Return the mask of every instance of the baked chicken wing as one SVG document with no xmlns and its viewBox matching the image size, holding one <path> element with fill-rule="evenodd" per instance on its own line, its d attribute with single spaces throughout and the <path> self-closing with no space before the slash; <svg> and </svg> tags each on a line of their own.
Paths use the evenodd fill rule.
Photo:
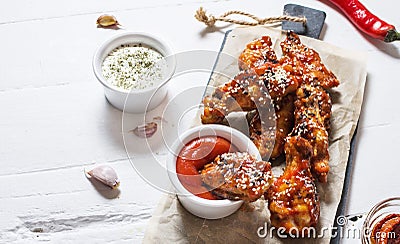
<svg viewBox="0 0 400 244">
<path fill-rule="evenodd" d="M 201 173 L 202 180 L 211 190 L 213 194 L 227 199 L 236 200 L 255 201 L 261 197 L 269 187 L 271 182 L 272 176 L 271 167 L 270 163 L 258 160 L 247 153 L 235 152 L 237 153 L 226 153 L 219 156 L 212 163 L 205 165 L 205 166 Z"/>
<path fill-rule="evenodd" d="M 276 63 L 277 59 L 276 55 L 274 51 L 271 47 L 272 45 L 271 38 L 268 36 L 264 36 L 247 44 L 245 49 L 242 52 L 239 57 L 239 68 L 242 70 L 248 69 L 252 69 L 265 63 L 266 62 L 271 62 Z"/>
<path fill-rule="evenodd" d="M 290 133 L 293 128 L 294 114 L 293 116 L 294 108 L 294 94 L 299 86 L 299 82 L 297 78 L 286 71 L 284 66 L 270 63 L 266 63 L 254 69 L 255 71 L 263 81 L 273 101 L 275 113 L 276 125 L 275 140 L 273 148 L 271 153 L 270 146 L 265 138 L 261 140 L 257 139 L 253 140 L 255 142 L 263 142 L 264 144 L 257 145 L 262 155 L 266 155 L 266 152 L 270 152 L 270 156 L 273 160 L 278 157 L 283 153 L 285 137 Z M 253 120 L 250 123 L 250 138 L 254 138 L 271 137 L 271 135 L 267 133 L 261 133 L 260 127 L 261 123 L 259 116 L 255 116 Z"/>
<path fill-rule="evenodd" d="M 289 72 L 299 77 L 299 79 L 304 81 L 301 83 L 314 84 L 321 86 L 326 89 L 338 86 L 339 82 L 335 75 L 323 64 L 319 55 L 316 51 L 308 47 L 301 43 L 299 36 L 293 32 L 288 32 L 286 39 L 280 44 L 284 56 L 281 59 L 279 63 L 286 66 Z"/>
<path fill-rule="evenodd" d="M 315 227 L 318 221 L 320 212 L 320 204 L 316 189 L 309 167 L 309 163 L 312 152 L 312 147 L 305 138 L 297 137 L 287 137 L 285 146 L 286 162 L 286 167 L 282 175 L 276 179 L 267 192 L 265 197 L 268 199 L 270 214 L 271 224 L 277 228 L 283 227 L 287 233 L 294 229 L 300 233 L 306 233 L 309 227 Z"/>
<path fill-rule="evenodd" d="M 276 119 L 266 120 L 261 120 L 258 111 L 252 111 L 247 114 L 247 118 L 249 125 L 249 136 L 250 138 L 258 149 L 262 158 L 267 158 L 272 157 L 275 150 L 277 144 L 276 131 Z M 270 128 L 268 129 L 262 129 L 265 128 Z"/>
<path fill-rule="evenodd" d="M 328 145 L 329 147 L 328 136 L 329 122 L 331 115 L 331 100 L 329 95 L 323 88 L 316 86 L 304 85 L 296 91 L 297 98 L 295 104 L 295 126 L 291 134 L 294 136 L 300 136 L 309 141 L 312 146 L 311 166 L 311 170 L 317 180 L 321 182 L 327 182 L 327 176 L 330 168 L 329 165 L 329 158 Z"/>
<path fill-rule="evenodd" d="M 266 64 L 257 67 L 254 69 L 257 74 L 264 82 L 265 86 L 266 86 L 271 97 L 274 101 L 278 101 L 289 94 L 295 93 L 297 88 L 299 87 L 301 81 L 297 80 L 299 79 L 286 70 L 286 66 L 283 66 L 279 64 L 264 63 Z"/>
<path fill-rule="evenodd" d="M 207 96 L 203 99 L 204 109 L 201 119 L 203 124 L 217 123 L 220 124 L 227 124 L 226 116 L 232 112 L 245 111 L 255 111 L 257 115 L 257 119 L 250 123 L 250 134 L 255 135 L 250 137 L 258 147 L 263 158 L 267 158 L 271 153 L 274 141 L 271 142 L 271 138 L 273 138 L 275 133 L 274 106 L 267 89 L 264 84 L 263 81 L 258 78 L 257 75 L 248 71 L 241 71 L 233 80 L 218 87 L 215 90 L 211 96 Z"/>
<path fill-rule="evenodd" d="M 289 94 L 278 101 L 274 101 L 275 115 L 275 126 L 268 124 L 269 128 L 275 128 L 275 133 L 271 133 L 271 130 L 265 130 L 262 133 L 261 124 L 271 122 L 269 121 L 264 121 L 260 120 L 260 116 L 256 112 L 250 119 L 249 134 L 250 138 L 255 144 L 259 150 L 261 155 L 265 156 L 269 155 L 271 159 L 276 159 L 283 153 L 284 149 L 285 139 L 292 130 L 294 123 L 294 95 Z"/>
<path fill-rule="evenodd" d="M 224 120 L 227 115 L 232 112 L 245 111 L 249 111 L 257 109 L 270 107 L 272 102 L 265 86 L 255 73 L 244 71 L 242 71 L 235 76 L 233 80 L 216 88 L 211 96 L 205 96 L 203 100 L 204 110 L 201 118 L 203 124 L 218 123 L 224 123 Z"/>
</svg>

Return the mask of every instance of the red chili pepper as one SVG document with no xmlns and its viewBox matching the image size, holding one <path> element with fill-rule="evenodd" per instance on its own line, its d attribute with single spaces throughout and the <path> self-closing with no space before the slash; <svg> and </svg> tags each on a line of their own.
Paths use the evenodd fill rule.
<svg viewBox="0 0 400 244">
<path fill-rule="evenodd" d="M 391 42 L 396 40 L 400 40 L 400 33 L 396 31 L 395 26 L 391 25 L 384 21 L 380 19 L 369 11 L 364 5 L 357 0 L 328 0 L 331 2 L 344 12 L 347 17 L 352 21 L 352 23 L 362 31 L 372 37 L 382 40 L 386 42 Z"/>
</svg>

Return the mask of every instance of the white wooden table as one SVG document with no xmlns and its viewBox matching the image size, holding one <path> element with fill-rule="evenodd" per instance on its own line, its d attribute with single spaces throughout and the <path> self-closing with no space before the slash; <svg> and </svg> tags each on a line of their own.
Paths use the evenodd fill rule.
<svg viewBox="0 0 400 244">
<path fill-rule="evenodd" d="M 115 34 L 117 30 L 97 29 L 95 23 L 101 13 L 110 13 L 116 16 L 124 29 L 154 33 L 170 42 L 176 52 L 195 50 L 207 50 L 218 51 L 225 32 L 233 26 L 207 31 L 204 25 L 193 18 L 195 10 L 202 6 L 210 12 L 217 15 L 229 10 L 243 10 L 261 17 L 281 15 L 285 3 L 296 3 L 326 11 L 327 17 L 322 39 L 340 47 L 368 52 L 368 75 L 364 103 L 357 136 L 357 142 L 346 213 L 367 212 L 374 204 L 384 198 L 399 195 L 400 182 L 396 173 L 400 167 L 396 157 L 400 140 L 400 116 L 398 105 L 398 90 L 400 86 L 400 42 L 388 44 L 368 38 L 360 33 L 338 11 L 319 1 L 309 0 L 287 1 L 193 0 L 143 1 L 121 0 L 117 1 L 95 0 L 79 1 L 21 0 L 4 2 L 0 10 L 0 166 L 0 243 L 30 243 L 36 241 L 87 243 L 124 243 L 141 242 L 149 219 L 163 193 L 149 185 L 134 171 L 129 162 L 122 138 L 122 113 L 109 105 L 104 97 L 102 88 L 93 75 L 91 63 L 95 49 L 105 40 Z M 84 177 L 83 169 L 94 163 L 107 163 L 116 169 L 122 182 L 118 196 L 110 194 L 107 188 L 89 181 Z M 395 0 L 380 1 L 362 0 L 365 4 L 379 16 L 400 28 L 399 2 Z M 197 74 L 187 82 L 187 77 L 180 77 L 171 82 L 169 94 L 170 99 L 185 87 L 205 84 L 208 75 Z M 154 162 L 155 158 L 147 153 L 142 141 L 131 136 L 129 144 L 140 146 L 130 156 L 138 163 Z M 133 129 L 144 116 L 132 116 L 127 118 Z M 165 150 L 161 148 L 155 150 L 157 161 L 165 159 Z M 187 100 L 199 101 L 200 95 L 188 96 Z"/>
</svg>

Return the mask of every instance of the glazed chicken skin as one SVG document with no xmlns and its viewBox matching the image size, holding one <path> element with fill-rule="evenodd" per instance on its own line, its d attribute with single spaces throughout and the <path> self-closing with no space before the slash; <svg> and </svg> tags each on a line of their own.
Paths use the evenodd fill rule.
<svg viewBox="0 0 400 244">
<path fill-rule="evenodd" d="M 249 111 L 261 108 L 268 108 L 272 106 L 270 97 L 266 88 L 261 80 L 257 78 L 257 74 L 245 71 L 242 71 L 235 76 L 233 80 L 218 87 L 215 90 L 211 96 L 207 96 L 203 98 L 204 110 L 201 119 L 203 124 L 217 123 L 222 124 L 226 123 L 225 118 L 230 112 Z"/>
<path fill-rule="evenodd" d="M 250 138 L 254 138 L 253 143 L 261 142 L 265 144 L 256 144 L 263 156 L 270 155 L 270 158 L 275 159 L 279 157 L 283 152 L 285 137 L 290 133 L 293 128 L 293 124 L 294 118 L 293 114 L 294 108 L 294 100 L 293 95 L 296 91 L 299 85 L 298 79 L 285 70 L 285 67 L 276 64 L 266 63 L 255 68 L 255 71 L 263 81 L 273 101 L 275 113 L 276 124 L 275 129 L 276 128 L 274 145 L 271 153 L 271 145 L 267 143 L 266 137 L 271 137 L 270 133 L 261 133 L 260 127 L 261 123 L 259 116 L 255 116 L 249 125 L 250 131 Z M 258 138 L 264 138 L 262 139 L 256 139 Z"/>
<path fill-rule="evenodd" d="M 318 85 L 326 89 L 338 86 L 339 82 L 335 75 L 323 64 L 319 55 L 316 51 L 302 44 L 298 35 L 290 31 L 287 35 L 286 39 L 280 44 L 284 56 L 280 59 L 279 63 L 285 66 L 288 71 L 297 76 L 304 82 L 301 83 Z"/>
<path fill-rule="evenodd" d="M 280 156 L 283 151 L 284 140 L 293 127 L 293 122 L 294 100 L 291 94 L 295 92 L 298 86 L 298 82 L 297 78 L 291 75 L 279 66 L 266 64 L 261 67 L 257 68 L 256 71 L 264 74 L 260 77 L 247 71 L 242 71 L 231 81 L 221 86 L 217 87 L 211 96 L 206 96 L 203 101 L 204 107 L 204 111 L 202 117 L 202 123 L 207 124 L 212 123 L 227 124 L 225 117 L 231 112 L 256 110 L 256 115 L 249 122 L 249 131 L 250 137 L 259 150 L 262 157 L 266 158 L 270 157 L 274 159 Z M 275 112 L 276 125 L 266 124 L 271 122 L 273 112 Z M 275 134 L 271 134 L 271 129 L 276 129 Z M 275 140 L 271 140 L 275 135 Z M 260 112 L 261 116 L 263 119 L 260 120 Z M 273 107 L 275 111 L 271 111 Z M 272 102 L 270 95 L 272 95 Z"/>
<path fill-rule="evenodd" d="M 288 134 L 292 131 L 294 124 L 294 118 L 293 114 L 294 110 L 294 95 L 289 95 L 284 97 L 275 103 L 276 123 L 276 128 L 275 143 L 274 148 L 271 155 L 271 158 L 274 159 L 280 156 L 284 151 L 285 138 L 286 138 Z"/>
<path fill-rule="evenodd" d="M 297 98 L 294 104 L 295 104 L 295 126 L 291 134 L 293 136 L 300 136 L 309 141 L 312 147 L 311 166 L 311 170 L 316 179 L 322 183 L 326 183 L 329 170 L 329 153 L 328 151 L 329 141 L 328 135 L 329 123 L 331 115 L 331 100 L 329 95 L 323 88 L 316 86 L 304 85 L 296 91 Z"/>
<path fill-rule="evenodd" d="M 274 142 L 270 139 L 274 137 L 275 125 L 273 118 L 274 114 L 274 106 L 267 89 L 262 81 L 253 73 L 246 71 L 241 71 L 233 80 L 221 86 L 217 87 L 211 96 L 207 96 L 203 99 L 204 109 L 201 119 L 203 124 L 228 124 L 226 117 L 230 112 L 249 111 L 255 111 L 257 118 L 250 123 L 250 138 L 257 146 L 262 157 L 266 158 L 270 156 Z"/>
<path fill-rule="evenodd" d="M 212 163 L 205 165 L 204 169 L 201 172 L 201 177 L 204 184 L 209 187 L 213 194 L 226 199 L 237 200 L 244 200 L 250 202 L 255 201 L 261 197 L 269 187 L 271 182 L 272 177 L 271 166 L 269 162 L 259 161 L 257 159 L 246 152 L 236 152 L 234 153 L 226 153 L 219 156 Z"/>
<path fill-rule="evenodd" d="M 276 55 L 271 46 L 272 46 L 271 38 L 268 36 L 262 36 L 262 37 L 251 42 L 247 44 L 245 49 L 242 52 L 239 57 L 239 66 L 240 70 L 253 69 L 267 62 L 277 63 L 277 59 Z"/>
<path fill-rule="evenodd" d="M 312 153 L 312 148 L 308 141 L 300 137 L 296 136 L 287 138 L 285 146 L 286 162 L 286 167 L 282 175 L 274 181 L 264 197 L 268 199 L 270 214 L 271 224 L 277 228 L 283 227 L 287 234 L 293 227 L 300 233 L 306 234 L 308 229 L 305 227 L 315 227 L 318 221 L 320 212 L 320 204 L 319 199 L 313 179 L 309 167 L 310 160 Z"/>
<path fill-rule="evenodd" d="M 260 66 L 259 66 L 254 69 L 257 74 L 264 82 L 265 86 L 266 86 L 271 97 L 274 101 L 278 101 L 289 94 L 295 93 L 296 89 L 300 86 L 301 80 L 298 80 L 298 77 L 293 75 L 285 69 L 290 69 L 290 66 L 283 66 L 279 64 L 266 63 Z"/>
<path fill-rule="evenodd" d="M 276 146 L 276 127 L 275 120 L 261 120 L 258 111 L 252 111 L 247 114 L 247 118 L 249 125 L 249 137 L 253 142 L 259 151 L 262 158 L 267 158 L 271 156 Z M 261 127 L 268 128 L 270 129 L 264 129 Z"/>
<path fill-rule="evenodd" d="M 261 121 L 257 113 L 251 118 L 250 122 L 249 131 L 250 139 L 254 142 L 256 146 L 259 150 L 261 155 L 269 155 L 271 159 L 276 159 L 283 153 L 284 149 L 285 139 L 292 130 L 294 125 L 294 105 L 295 95 L 288 95 L 277 101 L 274 102 L 275 114 L 275 121 Z M 261 133 L 261 123 L 268 123 L 275 122 L 275 133 L 271 133 L 271 130 L 267 130 L 263 133 Z M 271 129 L 273 125 L 269 125 Z M 271 138 L 275 138 L 271 142 Z"/>
</svg>

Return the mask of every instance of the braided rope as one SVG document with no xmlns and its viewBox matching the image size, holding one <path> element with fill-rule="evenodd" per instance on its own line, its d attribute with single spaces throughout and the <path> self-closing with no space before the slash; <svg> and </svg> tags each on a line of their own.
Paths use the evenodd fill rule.
<svg viewBox="0 0 400 244">
<path fill-rule="evenodd" d="M 205 10 L 201 7 L 196 11 L 195 18 L 199 21 L 204 23 L 210 27 L 214 26 L 216 21 L 221 21 L 241 25 L 253 26 L 269 24 L 279 22 L 286 21 L 301 22 L 305 25 L 307 21 L 305 17 L 296 17 L 283 15 L 283 16 L 263 18 L 259 18 L 251 14 L 241 11 L 229 11 L 225 13 L 218 17 L 211 15 L 207 15 Z M 240 15 L 248 17 L 254 20 L 256 22 L 251 22 L 243 20 L 238 20 L 227 18 L 230 15 Z"/>
</svg>

